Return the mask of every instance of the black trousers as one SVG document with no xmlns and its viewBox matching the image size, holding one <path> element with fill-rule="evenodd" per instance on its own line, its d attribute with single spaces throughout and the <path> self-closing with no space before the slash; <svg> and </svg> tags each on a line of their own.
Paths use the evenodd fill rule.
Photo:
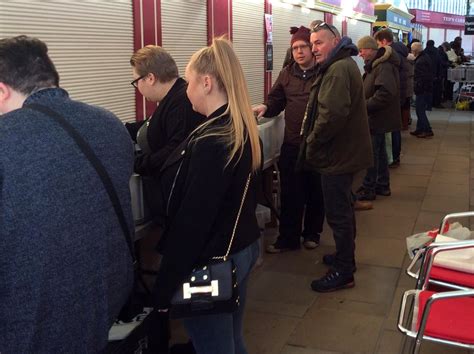
<svg viewBox="0 0 474 354">
<path fill-rule="evenodd" d="M 336 246 L 336 257 L 334 266 L 335 270 L 344 273 L 352 273 L 355 262 L 355 247 L 356 225 L 351 188 L 352 188 L 353 174 L 343 174 L 341 175 L 322 175 L 321 179 L 325 205 L 326 217 L 328 223 L 332 230 Z"/>
<path fill-rule="evenodd" d="M 283 144 L 281 148 L 279 163 L 281 187 L 281 211 L 279 231 L 280 233 L 279 239 L 284 242 L 289 246 L 295 246 L 299 245 L 300 237 L 311 238 L 319 241 L 319 235 L 322 231 L 324 219 L 324 204 L 321 186 L 321 176 L 316 173 L 308 171 L 296 172 L 295 168 L 299 150 L 299 146 L 287 144 Z"/>
</svg>

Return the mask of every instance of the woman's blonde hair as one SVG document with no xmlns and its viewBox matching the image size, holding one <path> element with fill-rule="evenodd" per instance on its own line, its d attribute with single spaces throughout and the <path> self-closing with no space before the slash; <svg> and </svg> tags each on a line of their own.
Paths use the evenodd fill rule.
<svg viewBox="0 0 474 354">
<path fill-rule="evenodd" d="M 194 70 L 197 74 L 202 75 L 208 74 L 214 77 L 217 83 L 218 87 L 226 93 L 228 98 L 228 106 L 226 110 L 222 115 L 229 114 L 231 118 L 225 126 L 213 129 L 204 135 L 206 136 L 220 136 L 227 142 L 230 148 L 230 154 L 228 160 L 229 164 L 237 154 L 241 157 L 246 139 L 250 140 L 252 155 L 252 170 L 255 171 L 259 169 L 261 164 L 261 153 L 257 123 L 252 110 L 245 78 L 241 65 L 233 49 L 231 43 L 226 39 L 221 37 L 214 39 L 211 46 L 203 48 L 194 54 L 191 58 L 189 65 L 189 70 Z M 210 124 L 214 119 L 204 123 L 198 130 Z"/>
</svg>

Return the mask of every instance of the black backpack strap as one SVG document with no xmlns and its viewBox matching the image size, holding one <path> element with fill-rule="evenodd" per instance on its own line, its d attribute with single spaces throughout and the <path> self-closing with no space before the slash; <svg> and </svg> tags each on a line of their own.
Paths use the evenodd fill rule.
<svg viewBox="0 0 474 354">
<path fill-rule="evenodd" d="M 70 137 L 74 140 L 77 145 L 96 171 L 101 180 L 113 206 L 121 227 L 122 231 L 124 235 L 134 264 L 136 263 L 136 258 L 133 249 L 133 245 L 129 229 L 117 194 L 110 177 L 102 163 L 98 158 L 90 146 L 73 126 L 60 114 L 43 105 L 37 104 L 29 104 L 24 106 L 24 108 L 30 109 L 41 113 L 51 118 L 63 128 Z"/>
</svg>

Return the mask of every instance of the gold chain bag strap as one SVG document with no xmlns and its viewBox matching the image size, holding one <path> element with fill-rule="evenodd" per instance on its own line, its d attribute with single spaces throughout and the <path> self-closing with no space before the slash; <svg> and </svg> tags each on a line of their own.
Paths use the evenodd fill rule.
<svg viewBox="0 0 474 354">
<path fill-rule="evenodd" d="M 251 179 L 251 173 L 249 173 L 246 183 L 229 244 L 225 255 L 218 257 L 212 257 L 212 261 L 207 265 L 193 269 L 190 275 L 183 283 L 173 297 L 170 304 L 172 304 L 170 314 L 172 318 L 176 318 L 189 317 L 222 313 L 231 313 L 237 310 L 239 306 L 239 298 L 235 264 L 232 259 L 229 259 L 229 255 L 234 239 L 241 213 L 246 197 Z"/>
</svg>

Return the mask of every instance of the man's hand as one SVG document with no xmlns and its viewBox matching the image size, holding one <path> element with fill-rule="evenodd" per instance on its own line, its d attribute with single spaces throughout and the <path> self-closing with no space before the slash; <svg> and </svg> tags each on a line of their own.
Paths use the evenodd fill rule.
<svg viewBox="0 0 474 354">
<path fill-rule="evenodd" d="M 257 114 L 257 118 L 261 118 L 266 112 L 268 108 L 266 105 L 262 104 L 258 105 L 256 105 L 252 107 L 254 114 Z"/>
</svg>

